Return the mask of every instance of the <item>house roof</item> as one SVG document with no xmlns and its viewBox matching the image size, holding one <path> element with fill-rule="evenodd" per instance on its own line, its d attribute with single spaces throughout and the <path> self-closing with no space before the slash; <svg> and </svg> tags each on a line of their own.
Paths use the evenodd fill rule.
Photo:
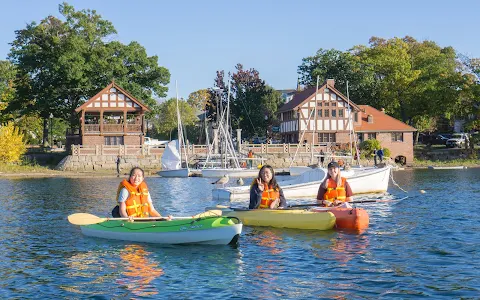
<svg viewBox="0 0 480 300">
<path fill-rule="evenodd" d="M 296 93 L 291 101 L 284 104 L 278 111 L 278 113 L 284 112 L 296 109 L 299 106 L 303 104 L 306 100 L 315 95 L 316 91 L 316 87 L 311 87 Z M 352 107 L 359 112 L 360 108 L 353 102 L 348 100 L 346 96 L 339 91 L 331 84 L 325 83 L 323 86 L 319 87 L 318 92 L 322 94 L 326 87 L 329 89 L 346 102 L 349 102 Z"/>
<path fill-rule="evenodd" d="M 96 107 L 97 108 L 101 108 L 102 106 L 98 107 L 94 106 L 92 102 L 101 101 L 102 94 L 110 94 L 110 89 L 115 88 L 121 94 L 125 95 L 126 98 L 124 100 L 127 102 L 131 102 L 135 103 L 139 107 L 140 107 L 142 111 L 151 111 L 148 107 L 125 90 L 119 86 L 113 81 L 94 96 L 77 108 L 74 111 L 79 112 L 88 108 Z M 123 106 L 129 110 L 136 110 L 134 106 Z"/>
<path fill-rule="evenodd" d="M 362 120 L 361 125 L 355 127 L 355 131 L 360 132 L 390 132 L 394 131 L 405 132 L 411 132 L 418 131 L 413 127 L 408 125 L 403 122 L 388 115 L 383 112 L 376 109 L 368 105 L 358 105 L 362 110 L 359 114 Z M 371 115 L 373 119 L 373 123 L 368 123 L 368 116 Z"/>
</svg>

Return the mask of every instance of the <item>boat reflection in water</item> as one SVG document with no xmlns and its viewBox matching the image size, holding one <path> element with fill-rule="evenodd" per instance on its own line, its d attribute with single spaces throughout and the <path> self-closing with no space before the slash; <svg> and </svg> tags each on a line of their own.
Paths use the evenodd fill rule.
<svg viewBox="0 0 480 300">
<path fill-rule="evenodd" d="M 153 280 L 163 275 L 164 273 L 157 263 L 153 263 L 149 258 L 150 252 L 146 251 L 141 245 L 128 245 L 120 252 L 121 263 L 124 267 L 123 275 L 126 276 L 117 280 L 118 283 L 124 286 L 135 295 L 142 297 L 155 295 L 159 293 L 159 292 L 155 285 L 151 284 Z"/>
</svg>

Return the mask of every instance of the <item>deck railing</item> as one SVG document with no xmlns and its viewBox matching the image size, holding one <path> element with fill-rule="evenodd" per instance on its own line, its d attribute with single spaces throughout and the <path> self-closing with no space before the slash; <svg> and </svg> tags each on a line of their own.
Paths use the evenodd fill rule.
<svg viewBox="0 0 480 300">
<path fill-rule="evenodd" d="M 165 144 L 163 145 L 97 145 L 72 145 L 72 154 L 75 155 L 158 155 L 162 154 L 165 148 Z M 283 153 L 287 154 L 304 153 L 313 153 L 318 154 L 322 150 L 327 153 L 327 148 L 331 146 L 326 144 L 241 144 L 241 152 L 246 154 L 251 149 L 256 154 L 278 154 Z M 186 148 L 187 155 L 191 156 L 196 154 L 205 155 L 208 153 L 209 145 L 188 145 Z M 182 148 L 182 154 L 185 152 Z"/>
</svg>

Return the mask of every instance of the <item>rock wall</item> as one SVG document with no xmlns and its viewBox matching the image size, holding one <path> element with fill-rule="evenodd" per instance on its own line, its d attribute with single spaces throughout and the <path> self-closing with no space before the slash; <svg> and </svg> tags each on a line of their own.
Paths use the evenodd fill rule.
<svg viewBox="0 0 480 300">
<path fill-rule="evenodd" d="M 116 171 L 116 155 L 88 155 L 80 156 L 68 155 L 56 167 L 57 170 L 68 171 L 101 171 L 112 170 Z M 131 156 L 122 156 L 121 159 L 120 166 L 122 173 L 128 171 L 133 167 L 138 166 L 145 170 L 161 170 L 161 155 L 142 155 L 138 156 L 134 155 Z"/>
</svg>

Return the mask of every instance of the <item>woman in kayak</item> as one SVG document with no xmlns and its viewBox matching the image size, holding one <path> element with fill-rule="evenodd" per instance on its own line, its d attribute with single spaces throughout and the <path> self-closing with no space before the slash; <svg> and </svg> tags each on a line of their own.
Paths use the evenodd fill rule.
<svg viewBox="0 0 480 300">
<path fill-rule="evenodd" d="M 341 176 L 339 165 L 336 161 L 333 161 L 328 164 L 328 173 L 325 179 L 320 186 L 317 195 L 317 202 L 323 206 L 350 206 L 346 202 L 352 201 L 352 196 L 353 194 L 351 188 L 345 178 Z"/>
<path fill-rule="evenodd" d="M 250 191 L 250 200 L 249 209 L 263 209 L 270 208 L 270 209 L 286 207 L 286 200 L 284 196 L 283 191 L 279 186 L 275 178 L 274 171 L 272 167 L 268 165 L 264 165 L 260 170 L 257 178 L 252 184 Z"/>
<path fill-rule="evenodd" d="M 124 179 L 120 184 L 117 191 L 117 200 L 119 205 L 115 207 L 111 214 L 115 217 L 121 217 L 130 218 L 139 217 L 137 218 L 146 217 L 161 217 L 160 213 L 157 212 L 153 205 L 151 197 L 146 183 L 144 180 L 144 172 L 140 167 L 135 167 L 130 170 L 129 180 Z"/>
</svg>

